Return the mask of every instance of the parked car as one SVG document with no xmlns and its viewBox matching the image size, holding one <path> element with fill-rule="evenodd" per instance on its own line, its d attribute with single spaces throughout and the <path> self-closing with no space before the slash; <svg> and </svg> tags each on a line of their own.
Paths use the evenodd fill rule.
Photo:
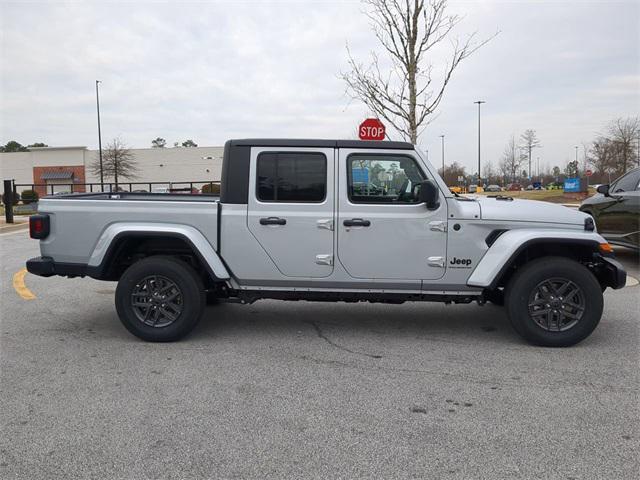
<svg viewBox="0 0 640 480">
<path fill-rule="evenodd" d="M 501 196 L 471 198 L 452 195 L 425 156 L 410 143 L 388 141 L 247 139 L 227 141 L 223 158 L 221 196 L 165 194 L 144 196 L 130 193 L 90 193 L 42 198 L 37 215 L 30 217 L 30 236 L 40 240 L 41 256 L 27 261 L 28 272 L 43 276 L 89 277 L 118 282 L 115 294 L 116 311 L 125 328 L 146 341 L 174 341 L 190 332 L 202 316 L 207 300 L 249 304 L 261 299 L 400 303 L 408 301 L 436 301 L 450 303 L 491 302 L 504 305 L 515 331 L 536 345 L 567 346 L 582 341 L 596 328 L 603 313 L 603 289 L 624 287 L 627 275 L 622 266 L 614 259 L 611 247 L 595 230 L 591 216 L 559 205 Z M 354 190 L 354 173 L 374 165 L 404 174 L 403 187 L 388 193 Z"/>
<path fill-rule="evenodd" d="M 598 232 L 602 235 L 611 243 L 640 250 L 640 168 L 636 168 L 617 179 L 610 185 L 603 184 L 597 187 L 597 193 L 583 202 L 580 206 L 580 210 L 591 215 L 595 221 Z"/>
<path fill-rule="evenodd" d="M 451 192 L 457 194 L 465 193 L 464 188 L 459 186 L 450 186 L 448 187 Z"/>
<path fill-rule="evenodd" d="M 484 192 L 484 188 L 482 186 L 478 185 L 469 185 L 468 189 L 468 193 L 479 193 Z"/>
<path fill-rule="evenodd" d="M 502 190 L 502 188 L 500 186 L 496 185 L 488 185 L 485 189 L 486 192 L 501 192 Z"/>
<path fill-rule="evenodd" d="M 517 183 L 512 183 L 507 186 L 507 190 L 510 191 L 521 191 L 522 189 L 522 188 L 521 184 Z"/>
</svg>

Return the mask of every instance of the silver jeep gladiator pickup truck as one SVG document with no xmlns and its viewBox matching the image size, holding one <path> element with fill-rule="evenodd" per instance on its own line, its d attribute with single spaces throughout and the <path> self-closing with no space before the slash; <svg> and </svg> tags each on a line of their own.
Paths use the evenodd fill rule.
<svg viewBox="0 0 640 480">
<path fill-rule="evenodd" d="M 40 276 L 83 276 L 118 282 L 114 303 L 122 323 L 133 334 L 147 341 L 174 341 L 193 330 L 208 302 L 251 303 L 260 299 L 401 303 L 407 301 L 438 301 L 450 303 L 489 302 L 505 306 L 514 330 L 531 343 L 548 346 L 570 346 L 587 337 L 598 325 L 603 311 L 603 290 L 624 287 L 627 274 L 613 256 L 611 247 L 595 230 L 593 219 L 587 214 L 554 204 L 501 197 L 469 198 L 452 194 L 422 153 L 411 143 L 385 141 L 248 139 L 228 141 L 225 146 L 220 196 L 135 193 L 82 193 L 43 198 L 29 224 L 32 237 L 40 240 L 41 257 L 27 261 L 27 271 Z"/>
</svg>

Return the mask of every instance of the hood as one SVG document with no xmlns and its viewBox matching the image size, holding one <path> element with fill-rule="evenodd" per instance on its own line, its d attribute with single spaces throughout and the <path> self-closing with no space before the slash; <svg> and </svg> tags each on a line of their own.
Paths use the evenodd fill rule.
<svg viewBox="0 0 640 480">
<path fill-rule="evenodd" d="M 596 204 L 601 202 L 606 198 L 603 194 L 597 193 L 589 197 L 582 202 L 582 205 L 587 205 Z"/>
<path fill-rule="evenodd" d="M 516 199 L 510 200 L 500 200 L 495 198 L 483 197 L 477 198 L 481 211 L 481 219 L 486 220 L 536 222 L 583 225 L 588 215 L 575 209 L 556 204 L 541 201 Z"/>
</svg>

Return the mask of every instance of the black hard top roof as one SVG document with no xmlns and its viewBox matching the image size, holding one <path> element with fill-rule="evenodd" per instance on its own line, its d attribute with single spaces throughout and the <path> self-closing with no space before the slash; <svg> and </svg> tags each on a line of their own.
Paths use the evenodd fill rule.
<svg viewBox="0 0 640 480">
<path fill-rule="evenodd" d="M 390 149 L 413 150 L 414 146 L 410 142 L 387 141 L 371 141 L 349 140 L 306 139 L 235 139 L 230 141 L 231 144 L 236 146 L 277 147 L 315 147 L 338 148 L 355 148 L 378 149 Z"/>
</svg>

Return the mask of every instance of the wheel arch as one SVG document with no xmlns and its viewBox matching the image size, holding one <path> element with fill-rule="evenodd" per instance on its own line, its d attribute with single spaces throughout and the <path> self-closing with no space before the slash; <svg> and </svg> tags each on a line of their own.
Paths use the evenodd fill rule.
<svg viewBox="0 0 640 480">
<path fill-rule="evenodd" d="M 545 256 L 557 256 L 572 259 L 589 267 L 592 272 L 604 287 L 609 286 L 619 288 L 618 284 L 609 272 L 609 261 L 603 257 L 599 245 L 607 241 L 599 235 L 591 232 L 570 231 L 554 233 L 553 231 L 537 232 L 523 232 L 518 230 L 506 232 L 500 236 L 487 252 L 469 278 L 468 285 L 482 287 L 488 290 L 493 290 L 505 286 L 511 277 L 518 268 L 530 261 Z"/>
<path fill-rule="evenodd" d="M 228 280 L 230 276 L 225 266 L 210 243 L 206 239 L 202 233 L 190 226 L 144 225 L 117 225 L 111 225 L 103 232 L 94 249 L 87 267 L 87 273 L 92 277 L 107 280 L 117 280 L 126 267 L 140 259 L 155 255 L 168 255 L 184 259 L 194 267 L 206 273 L 208 278 L 213 282 L 218 282 Z"/>
</svg>

